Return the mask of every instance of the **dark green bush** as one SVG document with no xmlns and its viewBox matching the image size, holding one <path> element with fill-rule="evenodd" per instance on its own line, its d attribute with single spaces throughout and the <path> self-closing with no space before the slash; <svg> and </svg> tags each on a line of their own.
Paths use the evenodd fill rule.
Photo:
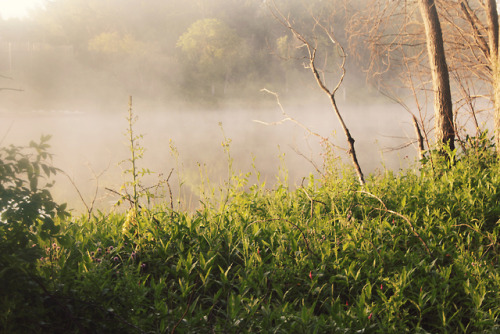
<svg viewBox="0 0 500 334">
<path fill-rule="evenodd" d="M 45 284 L 37 272 L 37 261 L 44 254 L 39 241 L 48 241 L 57 237 L 59 227 L 55 224 L 54 219 L 66 217 L 65 205 L 59 205 L 54 202 L 49 191 L 52 184 L 48 180 L 57 170 L 49 164 L 50 156 L 47 152 L 48 145 L 47 140 L 51 137 L 42 137 L 40 143 L 31 142 L 29 147 L 11 146 L 7 148 L 0 148 L 0 297 L 0 329 L 4 332 L 29 332 L 41 326 L 39 322 L 43 317 L 44 310 L 43 303 L 47 296 Z"/>
</svg>

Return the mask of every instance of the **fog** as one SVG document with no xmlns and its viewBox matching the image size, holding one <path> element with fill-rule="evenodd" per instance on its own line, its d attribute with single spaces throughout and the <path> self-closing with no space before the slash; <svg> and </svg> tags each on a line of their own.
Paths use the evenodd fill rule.
<svg viewBox="0 0 500 334">
<path fill-rule="evenodd" d="M 132 110 L 138 118 L 133 131 L 144 136 L 138 143 L 146 149 L 143 158 L 138 162 L 139 168 L 147 168 L 156 174 L 144 180 L 144 186 L 151 186 L 158 182 L 161 173 L 164 180 L 174 168 L 170 183 L 176 197 L 179 196 L 177 178 L 179 174 L 184 183 L 182 187 L 183 206 L 195 209 L 198 205 L 198 191 L 201 184 L 200 165 L 206 178 L 216 186 L 228 178 L 228 158 L 221 144 L 224 140 L 224 135 L 231 140 L 230 151 L 236 172 L 254 172 L 250 182 L 255 182 L 256 171 L 252 167 L 253 162 L 263 181 L 270 187 L 276 182 L 280 167 L 288 169 L 290 186 L 300 185 L 302 178 L 317 172 L 309 159 L 321 167 L 321 148 L 317 137 L 311 136 L 300 127 L 290 122 L 272 126 L 266 126 L 253 120 L 275 122 L 283 118 L 278 108 L 240 110 L 192 110 L 188 112 L 172 110 L 142 110 L 141 101 L 136 101 Z M 112 113 L 92 112 L 81 112 L 74 110 L 35 111 L 23 113 L 2 113 L 0 132 L 4 138 L 2 144 L 26 145 L 31 139 L 36 140 L 43 134 L 52 134 L 50 153 L 54 154 L 53 163 L 71 178 L 89 205 L 93 197 L 96 185 L 95 174 L 99 175 L 97 208 L 108 209 L 118 200 L 117 196 L 104 188 L 120 191 L 120 186 L 131 177 L 122 172 L 130 166 L 120 162 L 130 157 L 129 144 L 125 135 L 127 128 L 127 107 L 125 102 L 123 109 Z M 398 105 L 358 105 L 345 107 L 345 117 L 355 139 L 361 165 L 365 173 L 375 172 L 385 167 L 397 170 L 412 161 L 416 152 L 414 147 L 382 155 L 382 149 L 393 146 L 411 134 L 412 129 L 407 117 Z M 289 114 L 314 131 L 326 137 L 340 129 L 332 112 L 327 105 L 314 108 L 307 106 L 286 110 Z M 52 193 L 57 200 L 67 202 L 78 212 L 83 212 L 84 208 L 76 190 L 67 177 L 60 174 Z M 337 145 L 346 147 L 343 135 L 341 131 L 331 139 Z M 178 161 L 172 153 L 170 140 L 178 150 Z M 337 154 L 346 159 L 346 153 L 338 150 Z M 391 137 L 403 137 L 399 141 Z"/>
<path fill-rule="evenodd" d="M 221 144 L 226 138 L 231 140 L 230 151 L 234 172 L 253 172 L 249 183 L 255 183 L 257 171 L 269 187 L 274 186 L 281 169 L 288 169 L 290 187 L 299 186 L 304 178 L 322 168 L 322 148 L 317 138 L 292 122 L 269 126 L 261 124 L 279 122 L 283 117 L 275 99 L 260 90 L 267 88 L 279 94 L 285 111 L 310 130 L 330 139 L 334 144 L 346 148 L 345 138 L 326 96 L 318 87 L 310 71 L 303 66 L 304 54 L 288 31 L 278 24 L 261 1 L 219 0 L 195 1 L 165 0 L 51 0 L 22 19 L 0 19 L 0 145 L 26 145 L 44 134 L 52 135 L 50 142 L 54 165 L 62 170 L 52 191 L 57 201 L 67 202 L 78 214 L 86 209 L 77 191 L 89 206 L 97 189 L 96 208 L 109 210 L 119 197 L 114 193 L 131 177 L 123 173 L 129 166 L 120 162 L 131 157 L 126 136 L 128 97 L 133 96 L 133 113 L 139 118 L 134 126 L 135 134 L 144 136 L 138 143 L 146 149 L 138 167 L 149 169 L 154 173 L 144 179 L 144 187 L 153 186 L 173 172 L 169 183 L 176 198 L 181 197 L 182 206 L 191 210 L 199 206 L 199 185 L 208 179 L 216 186 L 223 183 L 228 174 L 228 157 Z M 362 63 L 370 55 L 359 52 L 347 59 L 345 80 L 337 95 L 340 110 L 354 139 L 359 161 L 365 174 L 375 173 L 386 168 L 396 171 L 411 165 L 416 157 L 416 148 L 412 145 L 396 150 L 414 137 L 410 114 L 401 106 L 382 96 L 367 80 Z M 345 18 L 334 11 L 333 2 L 281 1 L 282 9 L 295 17 L 299 29 L 310 29 L 312 21 L 303 4 L 314 4 L 316 9 L 331 13 L 339 42 L 348 45 L 344 27 Z M 334 84 L 339 80 L 341 58 L 326 47 L 319 52 L 327 83 Z M 400 92 L 401 83 L 390 72 L 385 75 L 396 92 Z M 335 153 L 349 165 L 346 153 L 336 148 Z M 429 130 L 432 126 L 432 115 L 423 117 Z M 352 6 L 363 6 L 363 1 L 351 1 Z M 172 142 L 178 153 L 178 159 L 172 152 Z M 410 105 L 411 112 L 417 113 L 416 107 Z"/>
</svg>

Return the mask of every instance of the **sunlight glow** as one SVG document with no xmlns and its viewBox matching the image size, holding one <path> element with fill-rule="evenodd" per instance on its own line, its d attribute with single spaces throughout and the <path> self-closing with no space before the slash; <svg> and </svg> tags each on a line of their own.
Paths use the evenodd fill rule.
<svg viewBox="0 0 500 334">
<path fill-rule="evenodd" d="M 0 15 L 3 19 L 18 18 L 26 18 L 29 14 L 29 10 L 43 5 L 43 0 L 0 0 Z"/>
</svg>

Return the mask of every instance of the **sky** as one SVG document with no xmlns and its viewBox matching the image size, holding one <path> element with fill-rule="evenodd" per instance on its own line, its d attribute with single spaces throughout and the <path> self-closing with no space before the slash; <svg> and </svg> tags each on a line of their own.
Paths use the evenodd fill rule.
<svg viewBox="0 0 500 334">
<path fill-rule="evenodd" d="M 16 18 L 23 18 L 27 16 L 29 9 L 35 8 L 43 4 L 43 0 L 0 0 L 0 14 L 3 19 Z"/>
<path fill-rule="evenodd" d="M 44 0 L 0 0 L 0 16 L 5 19 L 14 18 L 22 18 L 27 16 L 29 9 L 34 8 L 42 4 Z"/>
</svg>

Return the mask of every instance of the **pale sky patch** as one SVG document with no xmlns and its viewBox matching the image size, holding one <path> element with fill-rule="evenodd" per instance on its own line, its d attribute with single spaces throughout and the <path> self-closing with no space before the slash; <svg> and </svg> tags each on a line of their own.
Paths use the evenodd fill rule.
<svg viewBox="0 0 500 334">
<path fill-rule="evenodd" d="M 0 15 L 3 19 L 18 18 L 26 18 L 29 14 L 29 10 L 43 5 L 43 0 L 0 0 Z"/>
</svg>

